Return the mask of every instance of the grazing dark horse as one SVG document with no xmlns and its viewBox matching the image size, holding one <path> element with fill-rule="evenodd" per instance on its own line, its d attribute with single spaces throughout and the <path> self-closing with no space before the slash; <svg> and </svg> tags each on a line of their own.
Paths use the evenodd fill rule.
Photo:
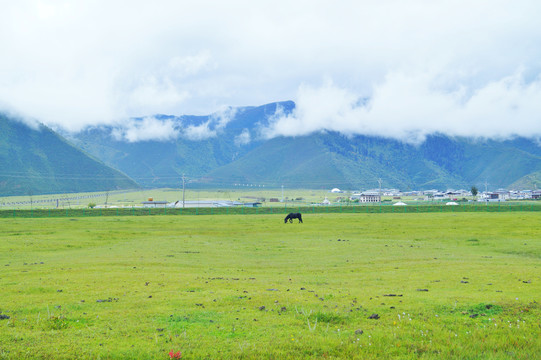
<svg viewBox="0 0 541 360">
<path fill-rule="evenodd" d="M 299 221 L 299 223 L 303 223 L 301 213 L 290 213 L 285 217 L 284 222 L 285 223 L 287 223 L 289 219 L 290 224 L 291 223 L 293 222 L 293 219 L 298 219 Z"/>
</svg>

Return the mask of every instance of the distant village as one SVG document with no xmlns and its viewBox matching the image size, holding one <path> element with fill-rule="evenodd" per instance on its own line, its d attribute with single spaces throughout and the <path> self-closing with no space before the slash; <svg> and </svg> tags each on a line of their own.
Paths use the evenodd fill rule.
<svg viewBox="0 0 541 360">
<path fill-rule="evenodd" d="M 357 201 L 363 203 L 380 202 L 383 196 L 398 200 L 407 197 L 417 197 L 417 200 L 422 201 L 451 200 L 455 201 L 466 200 L 471 200 L 474 196 L 476 201 L 487 202 L 493 202 L 513 200 L 534 200 L 541 199 L 541 190 L 520 190 L 520 191 L 500 189 L 492 192 L 487 191 L 483 192 L 478 192 L 475 196 L 470 190 L 454 190 L 450 189 L 444 192 L 437 190 L 433 190 L 413 191 L 403 192 L 397 189 L 377 189 L 354 193 L 349 196 L 350 201 Z M 332 193 L 345 193 L 337 188 L 335 188 L 329 191 Z"/>
</svg>

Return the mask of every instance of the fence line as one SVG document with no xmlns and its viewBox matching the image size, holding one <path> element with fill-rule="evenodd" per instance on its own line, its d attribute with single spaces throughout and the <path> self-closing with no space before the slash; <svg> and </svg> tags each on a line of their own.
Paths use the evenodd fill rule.
<svg viewBox="0 0 541 360">
<path fill-rule="evenodd" d="M 486 203 L 465 204 L 450 206 L 442 204 L 424 204 L 403 206 L 381 205 L 299 206 L 269 207 L 253 207 L 183 208 L 110 208 L 90 209 L 86 208 L 60 209 L 0 210 L 0 218 L 42 218 L 75 217 L 122 216 L 145 216 L 168 215 L 219 215 L 264 214 L 286 214 L 290 212 L 297 212 L 318 214 L 325 213 L 353 213 L 364 214 L 387 213 L 428 213 L 479 212 L 521 212 L 541 211 L 541 203 Z"/>
</svg>

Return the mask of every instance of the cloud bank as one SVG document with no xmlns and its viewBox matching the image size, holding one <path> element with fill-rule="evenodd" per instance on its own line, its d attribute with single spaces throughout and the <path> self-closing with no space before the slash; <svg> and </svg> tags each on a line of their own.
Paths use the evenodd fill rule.
<svg viewBox="0 0 541 360">
<path fill-rule="evenodd" d="M 271 120 L 269 126 L 261 130 L 262 137 L 271 138 L 277 136 L 297 136 L 327 130 L 340 132 L 347 135 L 360 134 L 395 138 L 414 143 L 422 142 L 427 135 L 438 132 L 453 136 L 466 136 L 492 138 L 507 138 L 512 136 L 541 137 L 541 77 L 528 81 L 519 73 L 474 89 L 463 87 L 451 89 L 439 86 L 435 77 L 425 75 L 412 77 L 401 74 L 390 74 L 382 83 L 375 87 L 371 98 L 364 98 L 354 93 L 338 87 L 330 82 L 320 87 L 301 86 L 297 96 L 297 106 L 293 113 L 286 115 L 279 113 Z"/>
<path fill-rule="evenodd" d="M 195 124 L 191 123 L 182 117 L 165 117 L 167 118 L 153 116 L 142 118 L 131 118 L 114 124 L 111 131 L 111 135 L 115 140 L 133 142 L 154 140 L 161 141 L 171 141 L 179 138 L 183 138 L 194 141 L 199 141 L 218 136 L 221 130 L 235 117 L 237 110 L 231 107 L 227 107 L 208 116 L 208 120 Z"/>
<path fill-rule="evenodd" d="M 172 140 L 178 138 L 180 131 L 177 129 L 173 120 L 163 120 L 152 117 L 148 117 L 141 119 L 131 119 L 120 126 L 113 128 L 111 134 L 116 140 L 120 140 L 130 142 L 147 141 L 151 140 L 166 141 Z"/>
<path fill-rule="evenodd" d="M 323 129 L 417 139 L 432 131 L 475 136 L 494 136 L 539 134 L 541 130 L 538 107 L 541 67 L 541 28 L 538 24 L 541 4 L 538 0 L 424 1 L 343 1 L 337 2 L 297 0 L 227 1 L 114 1 L 24 0 L 3 3 L 0 19 L 0 111 L 7 109 L 69 131 L 78 131 L 86 126 L 125 123 L 125 138 L 144 139 L 154 132 L 159 139 L 172 129 L 150 119 L 146 125 L 157 129 L 142 131 L 128 119 L 156 114 L 210 114 L 227 106 L 258 105 L 281 100 L 293 100 L 299 105 L 294 115 L 287 118 L 276 117 L 265 136 L 296 135 Z M 212 121 L 207 127 L 185 129 L 188 136 L 211 137 L 216 130 Z M 237 141 L 248 141 L 242 135 Z"/>
<path fill-rule="evenodd" d="M 227 107 L 211 115 L 208 121 L 198 125 L 191 125 L 183 126 L 181 125 L 183 129 L 181 133 L 181 136 L 189 140 L 205 140 L 209 138 L 216 137 L 220 132 L 235 116 L 237 110 L 231 107 Z"/>
</svg>

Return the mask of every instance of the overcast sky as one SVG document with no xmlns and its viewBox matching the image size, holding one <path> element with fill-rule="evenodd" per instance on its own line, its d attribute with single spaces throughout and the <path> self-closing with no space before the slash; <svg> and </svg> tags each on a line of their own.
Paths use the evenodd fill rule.
<svg viewBox="0 0 541 360">
<path fill-rule="evenodd" d="M 449 134 L 493 137 L 515 135 L 541 137 L 541 2 L 537 0 L 367 1 L 319 1 L 315 0 L 229 1 L 133 1 L 53 1 L 0 0 L 0 109 L 73 131 L 88 125 L 127 121 L 128 117 L 158 114 L 209 114 L 231 106 L 259 105 L 280 100 L 294 100 L 298 106 L 293 115 L 279 117 L 265 131 L 266 136 L 303 134 L 324 129 L 410 139 L 421 139 L 425 134 L 438 131 Z M 147 121 L 148 126 L 163 126 L 153 121 Z"/>
</svg>

